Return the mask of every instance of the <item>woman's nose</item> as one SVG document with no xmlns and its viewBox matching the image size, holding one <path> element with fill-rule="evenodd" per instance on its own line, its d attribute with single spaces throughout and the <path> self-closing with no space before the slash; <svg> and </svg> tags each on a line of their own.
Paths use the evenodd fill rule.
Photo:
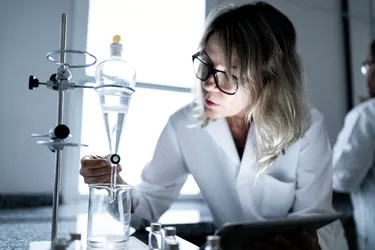
<svg viewBox="0 0 375 250">
<path fill-rule="evenodd" d="M 216 86 L 213 74 L 211 74 L 208 79 L 204 82 L 203 83 L 203 87 L 205 91 L 209 92 L 216 91 L 218 90 Z"/>
</svg>

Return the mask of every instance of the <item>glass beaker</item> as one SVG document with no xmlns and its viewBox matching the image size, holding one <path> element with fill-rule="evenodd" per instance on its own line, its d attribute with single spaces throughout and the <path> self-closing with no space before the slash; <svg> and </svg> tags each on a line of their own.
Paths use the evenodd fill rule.
<svg viewBox="0 0 375 250">
<path fill-rule="evenodd" d="M 87 237 L 87 245 L 88 249 L 105 249 L 109 250 L 118 249 L 128 249 L 130 234 L 131 206 L 133 185 L 118 185 L 114 188 L 110 183 L 106 184 L 89 184 L 89 205 L 88 214 Z M 111 197 L 115 197 L 114 201 Z"/>
</svg>

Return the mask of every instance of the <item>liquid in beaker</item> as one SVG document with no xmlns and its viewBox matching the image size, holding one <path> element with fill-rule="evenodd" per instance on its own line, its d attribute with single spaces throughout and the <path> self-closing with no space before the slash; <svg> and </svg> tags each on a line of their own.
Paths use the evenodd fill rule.
<svg viewBox="0 0 375 250">
<path fill-rule="evenodd" d="M 87 245 L 89 249 L 105 249 L 109 250 L 122 249 L 128 249 L 130 234 L 131 204 L 132 200 L 132 191 L 133 187 L 129 185 L 117 185 L 115 189 L 111 184 L 89 184 L 89 208 L 88 215 L 87 238 Z M 115 193 L 115 200 L 111 200 L 111 195 Z"/>
</svg>

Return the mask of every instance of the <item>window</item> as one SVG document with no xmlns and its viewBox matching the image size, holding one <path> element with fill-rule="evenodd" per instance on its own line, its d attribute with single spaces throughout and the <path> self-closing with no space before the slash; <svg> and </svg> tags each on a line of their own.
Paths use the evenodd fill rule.
<svg viewBox="0 0 375 250">
<path fill-rule="evenodd" d="M 126 59 L 134 65 L 137 71 L 137 81 L 140 82 L 190 88 L 194 80 L 192 72 L 191 55 L 196 52 L 199 40 L 203 31 L 205 18 L 205 1 L 199 0 L 186 0 L 182 1 L 170 0 L 155 1 L 151 0 L 139 0 L 135 1 L 125 0 L 90 0 L 88 27 L 87 50 L 95 54 L 99 61 L 107 59 L 109 51 L 109 44 L 115 34 L 121 35 Z M 90 67 L 85 69 L 88 76 L 94 76 L 95 67 Z"/>
<path fill-rule="evenodd" d="M 140 182 L 140 173 L 142 169 L 152 157 L 157 140 L 170 115 L 180 107 L 192 101 L 192 97 L 190 93 L 183 92 L 159 90 L 143 88 L 138 88 L 132 98 L 126 122 L 122 134 L 119 151 L 122 158 L 121 163 L 123 167 L 121 174 L 126 181 L 132 184 L 136 184 Z M 81 157 L 88 154 L 96 154 L 103 155 L 108 154 L 108 149 L 106 135 L 104 127 L 99 99 L 95 91 L 86 90 L 84 94 L 81 141 L 91 146 L 81 148 Z M 186 194 L 193 195 L 199 193 L 199 188 L 195 185 L 194 180 L 190 177 L 181 192 Z M 79 191 L 82 194 L 88 194 L 88 189 L 82 178 L 80 178 Z"/>
<path fill-rule="evenodd" d="M 135 1 L 125 0 L 89 0 L 86 50 L 96 56 L 99 62 L 106 59 L 109 54 L 109 45 L 114 35 L 119 34 L 123 45 L 126 59 L 137 69 L 137 80 L 136 91 L 132 98 L 119 149 L 123 170 L 120 175 L 131 184 L 139 183 L 141 170 L 151 160 L 157 140 L 170 115 L 178 109 L 193 100 L 193 96 L 189 91 L 195 79 L 192 68 L 191 55 L 196 52 L 200 37 L 203 31 L 206 14 L 206 1 L 200 0 L 187 0 L 183 1 L 167 0 L 158 1 L 150 0 L 139 0 Z M 80 158 L 87 154 L 108 154 L 107 141 L 98 97 L 95 91 L 89 89 L 83 91 L 82 108 L 81 142 L 91 146 L 80 148 Z M 199 197 L 199 190 L 193 178 L 189 177 L 181 192 L 181 197 L 188 196 Z M 96 66 L 83 69 L 81 74 L 86 84 L 92 83 Z M 78 187 L 79 195 L 88 195 L 88 188 L 79 175 Z"/>
</svg>

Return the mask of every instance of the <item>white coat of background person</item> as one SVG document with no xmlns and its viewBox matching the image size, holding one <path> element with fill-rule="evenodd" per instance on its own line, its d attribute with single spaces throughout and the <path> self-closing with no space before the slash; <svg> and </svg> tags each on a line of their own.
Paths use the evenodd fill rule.
<svg viewBox="0 0 375 250">
<path fill-rule="evenodd" d="M 369 98 L 357 105 L 346 115 L 344 125 L 337 138 L 334 148 L 333 158 L 334 174 L 334 179 L 333 186 L 335 191 L 339 192 L 350 193 L 353 209 L 353 213 L 357 234 L 358 249 L 362 250 L 375 249 L 375 239 L 374 235 L 375 229 L 375 97 L 375 73 L 373 60 L 375 53 L 375 41 L 373 41 L 370 47 L 370 55 L 366 61 L 362 64 L 362 73 L 366 75 Z"/>
<path fill-rule="evenodd" d="M 171 115 L 157 143 L 153 157 L 141 173 L 141 183 L 134 188 L 132 226 L 138 228 L 148 223 L 157 221 L 176 199 L 189 174 L 193 176 L 212 213 L 215 224 L 219 227 L 222 223 L 332 213 L 332 152 L 322 115 L 315 109 L 307 107 L 303 100 L 302 67 L 296 48 L 296 33 L 293 25 L 285 15 L 267 3 L 259 2 L 240 6 L 229 5 L 218 7 L 210 16 L 200 44 L 199 52 L 193 55 L 193 64 L 199 83 L 196 100 Z M 282 241 L 262 243 L 278 249 L 297 250 L 344 250 L 348 249 L 341 222 L 337 221 L 315 232 L 295 235 Z M 80 172 L 86 183 L 108 182 L 110 178 L 110 166 L 100 167 L 106 160 L 83 157 Z M 125 182 L 120 177 L 118 183 Z"/>
</svg>

